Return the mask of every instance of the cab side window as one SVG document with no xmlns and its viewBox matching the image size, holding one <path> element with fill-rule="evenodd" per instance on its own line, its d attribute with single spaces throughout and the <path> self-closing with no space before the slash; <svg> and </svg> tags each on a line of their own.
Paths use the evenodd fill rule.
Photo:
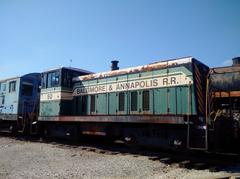
<svg viewBox="0 0 240 179">
<path fill-rule="evenodd" d="M 62 86 L 67 87 L 71 87 L 72 85 L 72 72 L 70 71 L 68 71 L 64 69 L 62 72 Z"/>
<path fill-rule="evenodd" d="M 59 71 L 54 71 L 56 72 L 49 72 L 47 76 L 47 88 L 55 87 L 59 86 L 60 82 L 60 75 Z"/>
<path fill-rule="evenodd" d="M 1 99 L 0 101 L 1 105 L 4 105 L 5 101 L 5 96 L 1 96 L 0 100 Z"/>
<path fill-rule="evenodd" d="M 11 92 L 15 92 L 16 90 L 16 81 L 10 81 L 9 84 L 9 94 Z"/>
<path fill-rule="evenodd" d="M 47 81 L 47 74 L 45 73 L 41 75 L 41 88 L 46 88 L 47 86 L 46 87 Z"/>
<path fill-rule="evenodd" d="M 2 91 L 5 92 L 6 90 L 6 84 L 2 84 Z"/>
</svg>

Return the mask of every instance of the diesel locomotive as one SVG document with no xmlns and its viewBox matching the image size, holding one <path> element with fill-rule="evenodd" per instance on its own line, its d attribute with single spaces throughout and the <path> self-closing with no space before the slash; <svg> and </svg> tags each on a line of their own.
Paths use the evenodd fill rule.
<svg viewBox="0 0 240 179">
<path fill-rule="evenodd" d="M 240 70 L 240 58 L 233 59 L 234 65 L 227 67 L 211 68 L 192 57 L 185 57 L 176 59 L 161 61 L 146 65 L 118 70 L 117 61 L 113 61 L 111 71 L 100 73 L 95 73 L 85 70 L 67 67 L 52 69 L 41 73 L 41 80 L 36 78 L 36 86 L 41 81 L 41 86 L 32 88 L 32 97 L 27 104 L 33 107 L 22 114 L 20 109 L 26 109 L 25 98 L 20 98 L 15 114 L 16 118 L 11 118 L 12 123 L 8 127 L 8 131 L 25 131 L 25 133 L 37 133 L 44 136 L 52 136 L 72 139 L 83 138 L 88 135 L 104 136 L 116 140 L 121 140 L 130 145 L 156 146 L 168 149 L 217 150 L 239 151 L 240 137 Z M 11 119 L 2 116 L 9 116 L 10 112 L 1 110 L 7 106 L 5 100 L 0 107 L 0 125 L 8 124 Z M 10 82 L 0 81 L 1 86 L 8 83 L 10 88 Z M 10 95 L 1 91 L 0 97 Z M 36 102 L 30 102 L 33 98 Z M 18 87 L 21 92 L 22 87 Z"/>
</svg>

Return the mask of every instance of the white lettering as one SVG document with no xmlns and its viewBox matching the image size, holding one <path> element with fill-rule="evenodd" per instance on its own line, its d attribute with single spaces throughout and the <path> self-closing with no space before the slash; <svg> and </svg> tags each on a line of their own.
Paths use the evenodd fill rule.
<svg viewBox="0 0 240 179">
<path fill-rule="evenodd" d="M 154 88 L 165 87 L 169 86 L 169 87 L 173 86 L 182 85 L 188 85 L 189 81 L 193 81 L 183 73 L 178 73 L 178 74 L 166 76 L 160 76 L 155 78 L 151 78 L 139 80 L 122 82 L 117 82 L 110 84 L 103 84 L 88 86 L 80 86 L 75 88 L 73 93 L 73 97 L 74 96 L 89 94 L 94 94 L 111 92 L 126 91 L 130 90 L 149 89 Z"/>
</svg>

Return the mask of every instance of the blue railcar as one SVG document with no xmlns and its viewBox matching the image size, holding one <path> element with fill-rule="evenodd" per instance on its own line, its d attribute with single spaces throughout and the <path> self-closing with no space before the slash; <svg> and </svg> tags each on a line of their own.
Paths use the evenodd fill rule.
<svg viewBox="0 0 240 179">
<path fill-rule="evenodd" d="M 0 81 L 0 127 L 1 131 L 10 132 L 24 132 L 26 133 L 35 131 L 35 129 L 33 128 L 38 115 L 39 109 L 39 102 L 40 92 L 39 88 L 40 84 L 40 73 L 32 73 L 21 76 L 7 79 Z"/>
</svg>

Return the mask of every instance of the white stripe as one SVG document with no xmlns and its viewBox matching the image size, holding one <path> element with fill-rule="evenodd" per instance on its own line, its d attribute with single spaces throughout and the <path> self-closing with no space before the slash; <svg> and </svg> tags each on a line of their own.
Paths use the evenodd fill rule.
<svg viewBox="0 0 240 179">
<path fill-rule="evenodd" d="M 46 101 L 61 100 L 72 100 L 73 97 L 71 92 L 63 92 L 60 91 L 56 92 L 49 92 L 41 93 L 40 99 L 41 103 L 42 101 Z"/>
<path fill-rule="evenodd" d="M 180 73 L 178 74 L 173 74 L 166 76 L 160 76 L 155 78 L 151 78 L 145 79 L 147 78 L 141 78 L 137 80 L 131 80 L 123 82 L 117 82 L 109 84 L 105 83 L 105 84 L 98 85 L 100 84 L 94 85 L 83 85 L 79 87 L 74 89 L 73 96 L 83 95 L 90 94 L 106 93 L 111 92 L 127 91 L 132 90 L 136 90 L 147 89 L 165 87 L 177 86 L 184 85 L 188 85 L 189 83 L 193 83 L 192 79 L 184 74 L 185 73 Z"/>
</svg>

